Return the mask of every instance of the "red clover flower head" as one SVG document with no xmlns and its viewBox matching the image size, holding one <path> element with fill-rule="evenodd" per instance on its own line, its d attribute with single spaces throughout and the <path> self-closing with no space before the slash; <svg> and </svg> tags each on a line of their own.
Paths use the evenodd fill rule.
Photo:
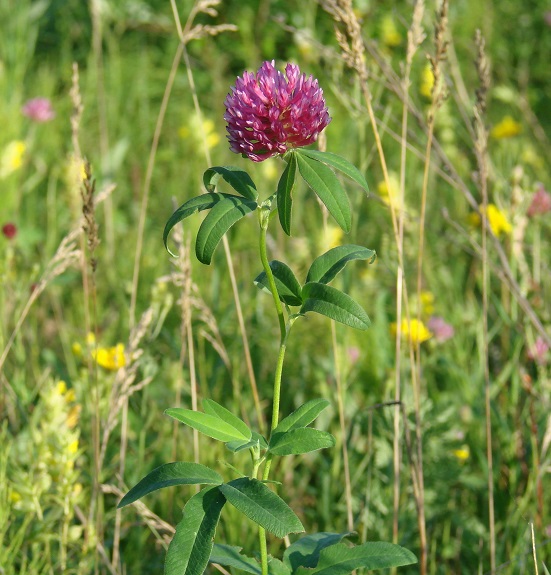
<svg viewBox="0 0 551 575">
<path fill-rule="evenodd" d="M 34 121 L 40 123 L 46 122 L 51 120 L 56 116 L 49 99 L 39 97 L 27 101 L 22 108 L 22 114 Z"/>
<path fill-rule="evenodd" d="M 316 141 L 318 134 L 331 122 L 321 88 L 317 80 L 300 73 L 299 66 L 288 63 L 284 74 L 276 69 L 274 61 L 265 61 L 256 74 L 245 71 L 242 77 L 238 77 L 224 103 L 227 110 L 223 117 L 227 122 L 228 138 L 232 152 L 246 155 L 251 160 L 259 162 L 278 154 L 283 154 L 290 149 L 306 146 Z"/>
</svg>

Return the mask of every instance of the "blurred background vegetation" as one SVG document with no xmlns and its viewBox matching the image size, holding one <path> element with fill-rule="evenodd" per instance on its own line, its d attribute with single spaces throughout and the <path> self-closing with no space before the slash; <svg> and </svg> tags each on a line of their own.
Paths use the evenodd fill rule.
<svg viewBox="0 0 551 575">
<path fill-rule="evenodd" d="M 172 489 L 150 495 L 141 507 L 115 512 L 120 494 L 161 462 L 195 458 L 191 429 L 176 426 L 162 414 L 167 407 L 190 407 L 195 378 L 199 397 L 210 397 L 256 422 L 251 380 L 224 251 L 219 247 L 212 267 L 200 266 L 190 248 L 200 218 L 192 219 L 173 239 L 182 256 L 172 261 L 162 246 L 162 230 L 174 207 L 202 192 L 201 175 L 208 165 L 237 165 L 249 171 L 265 196 L 272 192 L 283 167 L 276 159 L 255 165 L 230 153 L 225 138 L 223 99 L 244 69 L 255 71 L 263 60 L 292 61 L 320 80 L 333 119 L 326 131 L 327 148 L 360 166 L 373 192 L 369 199 L 349 186 L 355 217 L 351 234 L 343 238 L 305 189 L 296 190 L 295 217 L 306 232 L 290 239 L 275 231 L 270 244 L 273 259 L 284 256 L 300 278 L 313 258 L 338 243 L 358 243 L 378 251 L 376 264 L 347 270 L 342 282 L 369 313 L 374 325 L 366 334 L 337 327 L 335 346 L 328 321 L 313 317 L 296 325 L 284 373 L 283 414 L 313 397 L 329 397 L 335 408 L 317 424 L 337 435 L 337 449 L 293 459 L 280 467 L 281 494 L 298 513 L 309 531 L 346 531 L 348 509 L 360 540 L 394 540 L 418 553 L 418 514 L 404 429 L 421 425 L 429 574 L 490 573 L 490 546 L 484 364 L 489 362 L 497 573 L 544 573 L 551 560 L 550 442 L 550 209 L 551 11 L 547 0 L 464 0 L 450 5 L 448 58 L 443 65 L 449 97 L 436 114 L 435 139 L 429 178 L 421 291 L 416 289 L 418 232 L 432 75 L 425 54 L 432 54 L 436 6 L 428 2 L 423 22 L 427 37 L 414 57 L 409 95 L 419 120 L 410 112 L 404 206 L 404 271 L 413 311 L 419 304 L 427 337 L 420 337 L 420 420 L 415 414 L 409 351 L 415 352 L 415 336 L 403 345 L 400 375 L 405 418 L 400 427 L 399 509 L 394 510 L 395 409 L 383 404 L 395 398 L 395 335 L 398 255 L 389 209 L 399 187 L 403 98 L 394 89 L 404 66 L 413 5 L 406 1 L 359 0 L 354 7 L 368 51 L 369 83 L 390 177 L 386 184 L 357 78 L 342 61 L 331 17 L 315 0 L 229 0 L 217 6 L 176 1 L 182 25 L 194 13 L 193 25 L 237 27 L 203 32 L 186 44 L 187 59 L 178 60 L 162 126 L 158 121 L 179 41 L 172 6 L 165 0 L 0 0 L 0 439 L 0 572 L 7 574 L 78 573 L 160 573 L 165 549 L 190 489 Z M 268 408 L 278 326 L 268 298 L 251 283 L 259 271 L 253 217 L 228 233 L 254 374 L 263 407 Z M 474 36 L 478 27 L 485 37 L 492 78 L 486 120 L 489 130 L 489 224 L 498 239 L 482 252 L 480 216 L 466 198 L 482 203 L 471 125 L 478 80 Z M 89 160 L 96 189 L 99 246 L 92 254 L 81 231 L 83 159 Z M 255 550 L 254 526 L 225 509 L 217 540 Z M 231 455 L 206 438 L 200 438 L 201 462 L 233 475 L 220 461 L 245 466 L 245 455 Z M 482 255 L 490 262 L 488 339 L 483 332 Z M 55 117 L 44 122 L 21 108 L 36 97 L 49 99 Z M 352 500 L 344 494 L 343 443 L 348 447 Z M 335 379 L 342 383 L 346 431 L 340 429 Z M 158 124 L 158 147 L 151 153 Z"/>
</svg>

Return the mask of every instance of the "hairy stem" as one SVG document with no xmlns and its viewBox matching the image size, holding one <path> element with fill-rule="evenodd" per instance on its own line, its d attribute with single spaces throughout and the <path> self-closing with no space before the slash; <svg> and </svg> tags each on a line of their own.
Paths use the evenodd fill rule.
<svg viewBox="0 0 551 575">
<path fill-rule="evenodd" d="M 269 264 L 267 253 L 267 233 L 270 217 L 270 209 L 264 207 L 259 210 L 260 234 L 259 247 L 260 257 L 264 271 L 267 277 L 268 283 L 273 299 L 278 319 L 280 330 L 280 343 L 274 378 L 272 408 L 271 433 L 277 427 L 279 419 L 279 410 L 281 391 L 281 383 L 283 366 L 286 349 L 287 339 L 291 325 L 291 321 L 287 324 L 282 304 L 280 300 L 273 274 Z M 268 575 L 268 562 L 266 536 L 264 528 L 259 528 L 259 535 L 261 562 L 262 575 Z M 272 460 L 272 456 L 268 454 L 261 478 L 265 481 L 269 478 Z"/>
</svg>

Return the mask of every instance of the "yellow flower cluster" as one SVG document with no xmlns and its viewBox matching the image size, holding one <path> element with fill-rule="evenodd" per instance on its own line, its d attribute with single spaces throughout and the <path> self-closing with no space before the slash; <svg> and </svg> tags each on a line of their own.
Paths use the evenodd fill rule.
<svg viewBox="0 0 551 575">
<path fill-rule="evenodd" d="M 424 68 L 422 73 L 421 80 L 421 84 L 419 90 L 420 94 L 424 97 L 428 99 L 432 99 L 432 93 L 435 83 L 435 79 L 433 71 L 430 63 L 427 63 Z"/>
<path fill-rule="evenodd" d="M 220 137 L 215 128 L 215 123 L 210 119 L 203 119 L 201 123 L 197 116 L 193 115 L 189 121 L 179 129 L 179 136 L 185 140 L 193 140 L 195 144 L 201 144 L 203 140 L 203 133 L 206 140 L 207 147 L 210 149 L 214 148 L 220 141 Z"/>
<path fill-rule="evenodd" d="M 498 237 L 502 234 L 509 235 L 512 231 L 512 226 L 508 220 L 504 212 L 499 209 L 498 207 L 491 203 L 487 205 L 486 212 L 488 223 L 493 234 Z M 481 226 L 481 219 L 479 214 L 473 212 L 469 218 L 472 225 L 477 226 Z M 483 211 L 483 206 L 480 206 L 481 211 Z"/>
<path fill-rule="evenodd" d="M 18 477 L 18 482 L 10 488 L 10 499 L 15 509 L 34 512 L 41 518 L 44 509 L 54 501 L 76 500 L 78 494 L 82 489 L 77 482 L 79 474 L 76 465 L 79 454 L 79 422 L 81 407 L 76 401 L 75 389 L 68 387 L 64 380 L 46 384 L 40 392 L 39 400 L 32 414 L 28 432 L 20 434 L 14 448 L 17 460 L 16 464 L 21 471 Z"/>
<path fill-rule="evenodd" d="M 392 204 L 395 209 L 400 209 L 399 200 L 400 188 L 400 184 L 398 176 L 395 172 L 389 172 L 388 179 L 388 186 L 384 180 L 378 183 L 377 190 L 379 196 L 384 203 L 389 206 Z"/>
<path fill-rule="evenodd" d="M 87 343 L 91 356 L 99 366 L 110 371 L 115 371 L 125 366 L 126 364 L 126 360 L 124 344 L 118 343 L 112 347 L 104 347 L 96 346 L 96 339 L 94 333 L 89 333 L 87 336 Z M 72 347 L 73 353 L 78 357 L 82 356 L 82 347 L 79 342 L 75 342 Z"/>
<path fill-rule="evenodd" d="M 15 140 L 8 143 L 4 149 L 0 158 L 0 179 L 3 179 L 19 169 L 23 164 L 23 162 L 27 148 L 26 143 L 20 140 Z"/>
<path fill-rule="evenodd" d="M 401 321 L 400 330 L 402 337 L 414 344 L 422 343 L 430 339 L 433 335 L 429 329 L 425 325 L 422 321 L 413 318 L 408 322 L 407 318 Z M 391 323 L 391 332 L 396 335 L 398 327 L 396 323 Z"/>
<path fill-rule="evenodd" d="M 497 124 L 493 128 L 491 131 L 491 137 L 495 139 L 504 139 L 513 137 L 519 135 L 522 131 L 522 126 L 519 122 L 515 121 L 512 117 L 507 115 Z"/>
<path fill-rule="evenodd" d="M 383 19 L 381 23 L 380 30 L 381 39 L 383 44 L 390 48 L 399 46 L 402 42 L 402 37 L 399 32 L 397 28 L 394 20 L 390 14 L 387 14 Z"/>
</svg>

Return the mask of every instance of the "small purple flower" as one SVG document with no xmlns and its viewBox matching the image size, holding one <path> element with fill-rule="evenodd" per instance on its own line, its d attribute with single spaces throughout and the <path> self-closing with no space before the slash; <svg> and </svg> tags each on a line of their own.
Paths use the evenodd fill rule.
<svg viewBox="0 0 551 575">
<path fill-rule="evenodd" d="M 38 97 L 27 101 L 23 106 L 21 112 L 26 116 L 32 120 L 39 123 L 50 121 L 56 116 L 50 101 L 46 98 L 42 98 Z"/>
<path fill-rule="evenodd" d="M 535 342 L 534 347 L 527 351 L 527 357 L 531 360 L 540 365 L 545 365 L 547 362 L 547 354 L 549 350 L 548 344 L 540 337 L 538 337 Z"/>
<path fill-rule="evenodd" d="M 432 316 L 429 320 L 427 325 L 429 330 L 433 333 L 435 340 L 442 343 L 450 339 L 454 336 L 454 328 L 449 324 L 441 317 L 437 316 Z"/>
<path fill-rule="evenodd" d="M 238 77 L 224 103 L 226 108 L 224 118 L 227 122 L 228 138 L 232 152 L 243 154 L 257 163 L 278 154 L 283 154 L 290 149 L 306 146 L 316 141 L 318 134 L 331 122 L 321 88 L 317 80 L 300 73 L 299 66 L 287 63 L 285 74 L 275 69 L 275 62 L 265 61 L 256 74 L 245 71 L 242 78 Z"/>
<path fill-rule="evenodd" d="M 543 184 L 539 184 L 538 188 L 532 197 L 532 201 L 527 211 L 527 216 L 533 217 L 537 215 L 542 215 L 551 211 L 551 194 L 545 190 Z"/>
</svg>

